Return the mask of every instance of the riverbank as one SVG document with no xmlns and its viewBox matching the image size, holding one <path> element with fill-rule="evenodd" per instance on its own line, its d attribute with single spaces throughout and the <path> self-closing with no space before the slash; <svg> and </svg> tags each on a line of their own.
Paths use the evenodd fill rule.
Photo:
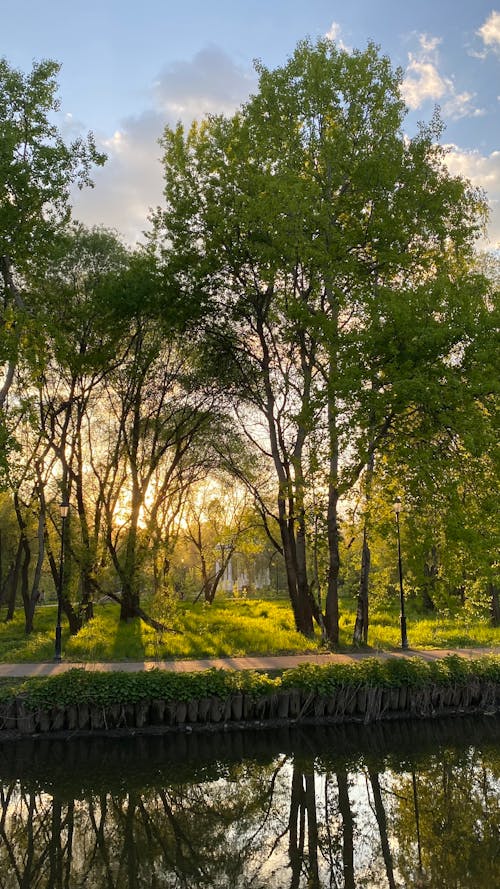
<svg viewBox="0 0 500 889">
<path fill-rule="evenodd" d="M 148 729 L 173 731 L 275 725 L 310 721 L 331 723 L 360 722 L 366 724 L 383 720 L 424 718 L 478 713 L 493 714 L 500 710 L 500 656 L 472 657 L 449 656 L 425 661 L 423 657 L 361 658 L 357 662 L 320 664 L 304 663 L 275 676 L 250 670 L 218 669 L 182 673 L 157 669 L 133 673 L 99 672 L 77 669 L 42 678 L 3 680 L 0 690 L 0 738 L 66 733 L 136 732 Z"/>
</svg>

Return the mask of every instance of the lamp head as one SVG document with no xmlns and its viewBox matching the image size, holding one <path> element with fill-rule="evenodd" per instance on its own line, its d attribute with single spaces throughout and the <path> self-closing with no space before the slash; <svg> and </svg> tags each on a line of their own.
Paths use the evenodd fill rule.
<svg viewBox="0 0 500 889">
<path fill-rule="evenodd" d="M 397 497 L 395 500 L 393 508 L 394 508 L 394 513 L 395 513 L 397 517 L 401 511 L 402 507 L 402 505 L 401 498 Z"/>
<path fill-rule="evenodd" d="M 67 517 L 68 516 L 69 508 L 69 504 L 65 502 L 64 502 L 60 504 L 60 514 L 63 519 Z"/>
</svg>

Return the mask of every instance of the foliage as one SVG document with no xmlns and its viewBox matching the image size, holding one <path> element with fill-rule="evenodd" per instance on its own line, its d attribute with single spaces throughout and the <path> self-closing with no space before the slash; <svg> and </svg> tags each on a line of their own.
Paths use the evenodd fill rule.
<svg viewBox="0 0 500 889">
<path fill-rule="evenodd" d="M 18 266 L 22 267 L 26 261 L 32 262 L 40 249 L 45 253 L 47 234 L 68 218 L 70 188 L 75 181 L 79 186 L 91 185 L 90 172 L 92 165 L 104 163 L 105 157 L 97 152 L 92 134 L 85 139 L 79 138 L 70 145 L 66 145 L 52 120 L 52 113 L 58 110 L 57 89 L 57 77 L 60 67 L 55 61 L 45 60 L 34 64 L 31 72 L 26 75 L 10 67 L 5 59 L 0 59 L 0 118 L 2 126 L 2 149 L 0 173 L 0 256 L 7 255 Z"/>
<path fill-rule="evenodd" d="M 166 127 L 164 142 L 166 208 L 155 219 L 164 261 L 181 286 L 189 267 L 189 291 L 195 284 L 213 309 L 206 322 L 205 365 L 209 377 L 232 397 L 243 429 L 275 473 L 274 520 L 279 522 L 280 546 L 286 559 L 289 593 L 298 630 L 311 635 L 314 616 L 332 644 L 338 644 L 340 564 L 339 531 L 345 506 L 359 486 L 365 467 L 400 439 L 412 447 L 419 435 L 453 427 L 455 411 L 473 399 L 469 361 L 477 325 L 488 327 L 485 278 L 472 268 L 473 245 L 484 221 L 484 197 L 462 178 L 450 176 L 439 140 L 442 129 L 437 116 L 411 140 L 403 132 L 405 109 L 400 90 L 401 76 L 374 45 L 349 54 L 327 39 L 300 42 L 286 64 L 272 71 L 258 64 L 259 86 L 254 96 L 232 117 L 212 117 L 189 129 Z M 328 552 L 321 554 L 318 539 L 328 542 Z M 325 565 L 312 567 L 319 553 Z"/>
<path fill-rule="evenodd" d="M 212 669 L 193 673 L 180 673 L 156 670 L 133 673 L 106 673 L 77 669 L 51 677 L 27 680 L 19 686 L 11 684 L 0 686 L 0 700 L 7 700 L 15 693 L 22 696 L 27 707 L 34 709 L 48 709 L 55 706 L 93 704 L 105 706 L 155 699 L 186 701 L 212 696 L 224 699 L 235 694 L 245 694 L 256 697 L 280 690 L 298 689 L 318 694 L 328 694 L 339 688 L 358 688 L 363 685 L 371 688 L 444 686 L 454 684 L 462 685 L 474 681 L 500 683 L 500 657 L 486 657 L 469 660 L 455 655 L 440 660 L 427 662 L 419 658 L 388 660 L 369 659 L 356 663 L 319 666 L 308 664 L 288 670 L 273 678 L 262 672 Z"/>
<path fill-rule="evenodd" d="M 210 696 L 225 698 L 231 694 L 244 692 L 250 694 L 261 695 L 276 687 L 277 682 L 264 675 L 247 671 L 242 672 L 217 670 L 183 674 L 156 670 L 132 674 L 114 673 L 97 673 L 76 669 L 65 674 L 40 680 L 35 683 L 27 681 L 21 691 L 29 708 L 47 708 L 58 705 L 87 704 L 109 705 L 116 703 L 134 703 L 141 700 L 150 699 L 178 700 L 183 701 Z"/>
<path fill-rule="evenodd" d="M 500 656 L 487 656 L 476 659 L 467 659 L 454 654 L 438 660 L 428 662 L 419 657 L 391 659 L 382 659 L 371 658 L 354 663 L 321 665 L 306 664 L 283 672 L 281 679 L 281 688 L 300 688 L 320 694 L 326 694 L 339 687 L 358 687 L 362 685 L 375 688 L 404 686 L 420 688 L 430 684 L 437 685 L 464 684 L 473 680 L 500 682 Z"/>
<path fill-rule="evenodd" d="M 0 287 L 4 309 L 0 331 L 0 362 L 4 367 L 5 373 L 0 395 L 0 408 L 4 408 L 19 357 L 28 351 L 24 335 L 33 315 L 31 295 L 25 288 L 25 277 L 29 270 L 37 269 L 39 275 L 53 248 L 56 235 L 67 222 L 70 215 L 70 190 L 75 183 L 80 187 L 92 185 L 90 174 L 92 166 L 104 164 L 105 156 L 97 151 L 92 134 L 66 145 L 53 120 L 53 112 L 58 110 L 57 89 L 58 63 L 48 60 L 34 63 L 32 71 L 26 75 L 10 66 L 5 59 L 0 59 L 0 127 L 2 134 L 0 161 Z"/>
</svg>

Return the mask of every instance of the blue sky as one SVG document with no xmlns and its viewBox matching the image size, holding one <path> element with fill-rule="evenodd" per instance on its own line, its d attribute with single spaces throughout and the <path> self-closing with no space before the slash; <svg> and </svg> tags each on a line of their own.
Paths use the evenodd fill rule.
<svg viewBox="0 0 500 889">
<path fill-rule="evenodd" d="M 500 242 L 500 0 L 421 0 L 418 4 L 395 0 L 266 0 L 187 0 L 178 3 L 171 0 L 85 0 L 0 0 L 1 21 L 0 52 L 14 66 L 27 70 L 34 59 L 53 58 L 60 62 L 61 125 L 68 137 L 91 128 L 110 157 L 105 168 L 97 173 L 95 190 L 76 196 L 75 215 L 90 225 L 101 223 L 115 227 L 133 241 L 146 225 L 147 208 L 161 202 L 162 183 L 158 139 L 165 124 L 200 116 L 209 111 L 231 113 L 256 85 L 251 61 L 258 57 L 271 68 L 284 62 L 300 38 L 328 34 L 346 47 L 363 48 L 371 38 L 405 71 L 404 94 L 410 109 L 406 130 L 414 132 L 417 120 L 427 120 L 438 103 L 447 127 L 442 140 L 450 145 L 449 162 L 452 172 L 463 173 L 486 189 L 492 208 L 490 239 L 492 247 Z"/>
</svg>

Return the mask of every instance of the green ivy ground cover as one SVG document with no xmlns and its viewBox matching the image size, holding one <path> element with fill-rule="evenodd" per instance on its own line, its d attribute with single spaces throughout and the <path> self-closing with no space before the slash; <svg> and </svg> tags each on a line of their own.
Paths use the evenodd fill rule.
<svg viewBox="0 0 500 889">
<path fill-rule="evenodd" d="M 225 698 L 233 694 L 243 693 L 258 697 L 282 689 L 297 688 L 319 694 L 327 694 L 336 688 L 349 686 L 392 687 L 404 685 L 417 688 L 432 685 L 464 684 L 473 681 L 500 683 L 500 657 L 490 655 L 471 660 L 453 655 L 429 663 L 417 657 L 401 660 L 379 660 L 374 658 L 351 664 L 305 665 L 286 671 L 274 677 L 254 671 L 209 670 L 195 673 L 177 673 L 154 670 L 132 674 L 93 672 L 76 669 L 56 676 L 15 681 L 6 680 L 0 684 L 0 701 L 5 701 L 16 695 L 21 695 L 30 709 L 49 709 L 55 705 L 94 704 L 105 706 L 115 703 L 134 703 L 138 701 L 156 699 L 186 701 L 213 696 Z"/>
</svg>

